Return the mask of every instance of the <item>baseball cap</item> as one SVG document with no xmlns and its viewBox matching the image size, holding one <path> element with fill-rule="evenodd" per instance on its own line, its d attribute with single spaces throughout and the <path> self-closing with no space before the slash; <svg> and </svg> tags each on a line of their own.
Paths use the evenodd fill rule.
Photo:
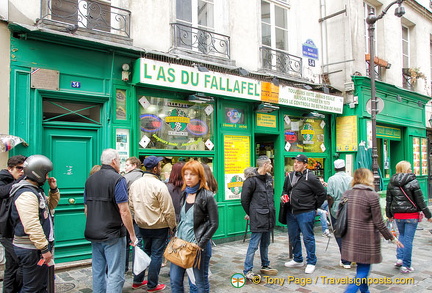
<svg viewBox="0 0 432 293">
<path fill-rule="evenodd" d="M 305 155 L 301 154 L 296 155 L 298 156 L 291 158 L 296 160 L 300 161 L 298 162 L 308 163 L 308 159 Z"/>
<path fill-rule="evenodd" d="M 334 168 L 336 169 L 340 169 L 345 167 L 345 161 L 342 159 L 338 159 L 334 161 Z"/>
<path fill-rule="evenodd" d="M 146 169 L 151 169 L 158 165 L 159 162 L 163 160 L 163 157 L 149 156 L 144 159 L 143 164 L 144 165 Z"/>
</svg>

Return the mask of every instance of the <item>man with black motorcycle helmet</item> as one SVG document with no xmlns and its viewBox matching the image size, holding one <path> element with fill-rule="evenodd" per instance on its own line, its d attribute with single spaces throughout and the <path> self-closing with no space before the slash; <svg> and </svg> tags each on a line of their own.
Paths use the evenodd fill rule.
<svg viewBox="0 0 432 293">
<path fill-rule="evenodd" d="M 54 239 L 52 210 L 56 207 L 60 198 L 60 194 L 57 185 L 57 180 L 53 177 L 48 177 L 48 173 L 53 170 L 53 164 L 48 158 L 42 155 L 32 155 L 26 159 L 23 166 L 24 170 L 25 179 L 14 185 L 11 190 L 11 195 L 14 196 L 14 204 L 12 207 L 12 218 L 14 222 L 14 237 L 13 242 L 15 252 L 23 269 L 23 283 L 22 292 L 41 292 L 46 291 L 48 284 L 48 266 L 52 261 L 53 257 L 51 251 Z M 45 194 L 42 187 L 47 180 L 50 188 L 48 198 Z"/>
</svg>

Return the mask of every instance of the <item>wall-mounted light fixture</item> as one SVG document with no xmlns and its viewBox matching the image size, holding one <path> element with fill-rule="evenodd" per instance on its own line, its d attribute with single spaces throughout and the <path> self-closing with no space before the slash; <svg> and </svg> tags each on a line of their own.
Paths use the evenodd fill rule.
<svg viewBox="0 0 432 293">
<path fill-rule="evenodd" d="M 265 103 L 258 104 L 255 108 L 255 112 L 264 113 L 270 113 L 274 111 L 279 110 L 279 106 L 264 102 Z"/>
<path fill-rule="evenodd" d="M 272 82 L 275 86 L 279 86 L 280 82 L 278 78 L 277 77 L 273 77 Z"/>
<path fill-rule="evenodd" d="M 325 117 L 325 115 L 323 114 L 317 113 L 319 112 L 311 111 L 313 112 L 306 113 L 302 115 L 303 117 L 307 118 L 324 119 Z"/>
<path fill-rule="evenodd" d="M 125 81 L 129 81 L 130 69 L 130 68 L 129 64 L 125 63 L 122 66 L 122 80 Z"/>
<path fill-rule="evenodd" d="M 201 64 L 194 63 L 192 64 L 198 71 L 203 72 L 209 72 L 208 68 Z"/>
<path fill-rule="evenodd" d="M 251 73 L 249 71 L 241 67 L 239 67 L 238 69 L 237 67 L 237 72 L 238 72 L 240 76 L 247 76 Z"/>
<path fill-rule="evenodd" d="M 303 88 L 307 90 L 311 90 L 313 88 L 309 85 L 305 84 L 301 85 L 303 86 Z"/>
<path fill-rule="evenodd" d="M 423 107 L 423 103 L 421 101 L 417 101 L 417 105 L 422 108 Z"/>
<path fill-rule="evenodd" d="M 397 94 L 396 99 L 398 102 L 402 102 L 402 98 L 399 94 L 398 96 Z"/>
<path fill-rule="evenodd" d="M 198 103 L 209 103 L 214 102 L 214 98 L 206 95 L 202 93 L 195 93 L 197 94 L 189 95 L 187 99 L 187 100 L 191 102 Z"/>
<path fill-rule="evenodd" d="M 323 88 L 322 89 L 325 94 L 330 94 L 330 90 L 327 86 L 323 86 Z"/>
</svg>

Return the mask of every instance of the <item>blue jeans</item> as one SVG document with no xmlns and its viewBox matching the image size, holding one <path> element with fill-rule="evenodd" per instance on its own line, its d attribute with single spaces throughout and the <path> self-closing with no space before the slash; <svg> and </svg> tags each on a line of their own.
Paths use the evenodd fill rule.
<svg viewBox="0 0 432 293">
<path fill-rule="evenodd" d="M 324 212 L 318 212 L 319 216 L 320 216 L 320 220 L 322 229 L 322 232 L 325 232 L 326 229 L 328 229 L 327 218 L 327 214 Z M 327 200 L 321 205 L 320 209 L 324 211 L 328 212 L 328 204 Z"/>
<path fill-rule="evenodd" d="M 124 276 L 125 269 L 126 237 L 121 237 L 102 242 L 92 242 L 92 265 L 93 287 L 93 293 L 121 293 L 125 281 Z"/>
<path fill-rule="evenodd" d="M 153 289 L 158 285 L 159 275 L 162 263 L 162 259 L 163 255 L 167 242 L 169 228 L 153 229 L 148 229 L 140 228 L 140 233 L 142 238 L 144 242 L 144 251 L 150 256 L 151 260 L 150 264 L 148 268 L 148 280 L 147 289 Z"/>
<path fill-rule="evenodd" d="M 316 212 L 314 210 L 312 211 L 306 212 L 298 214 L 287 213 L 287 220 L 288 234 L 293 250 L 294 261 L 299 262 L 303 262 L 302 250 L 300 234 L 301 232 L 303 235 L 303 239 L 304 245 L 306 249 L 307 255 L 307 259 L 306 257 L 307 264 L 316 265 L 317 259 L 315 252 L 316 249 L 313 229 Z"/>
<path fill-rule="evenodd" d="M 212 253 L 211 241 L 209 240 L 201 254 L 201 261 L 200 268 L 193 268 L 194 275 L 195 279 L 195 286 L 189 282 L 190 292 L 205 293 L 210 292 L 210 286 L 208 278 L 208 272 L 209 268 L 210 260 Z M 176 293 L 184 293 L 184 276 L 186 271 L 187 270 L 172 263 L 171 262 L 170 268 L 170 272 L 171 292 Z"/>
<path fill-rule="evenodd" d="M 258 244 L 260 246 L 261 266 L 269 266 L 270 262 L 268 258 L 268 247 L 270 243 L 270 232 L 252 232 L 244 264 L 244 274 L 245 274 L 253 269 L 253 265 L 254 257 L 255 253 L 258 248 Z"/>
<path fill-rule="evenodd" d="M 133 225 L 136 236 L 138 240 L 138 242 L 137 246 L 142 249 L 144 250 L 144 247 L 142 238 L 140 234 L 139 226 L 134 222 Z M 143 282 L 145 275 L 145 271 L 144 271 L 137 275 L 133 274 L 133 283 L 136 284 L 140 284 Z M 132 247 L 132 272 L 133 270 L 135 253 L 135 247 Z"/>
<path fill-rule="evenodd" d="M 338 245 L 340 253 L 341 253 L 342 249 L 342 238 L 338 237 L 335 237 L 335 239 Z M 352 262 L 348 261 L 341 259 L 342 264 L 346 265 L 350 265 L 351 263 Z M 332 224 L 336 222 L 336 218 L 331 214 L 330 213 L 331 221 Z"/>
<path fill-rule="evenodd" d="M 407 267 L 411 267 L 411 263 L 413 243 L 414 237 L 418 224 L 418 219 L 396 219 L 396 223 L 398 228 L 399 234 L 399 241 L 405 246 L 402 248 L 396 248 L 396 255 L 397 259 L 403 259 L 403 266 Z"/>
<path fill-rule="evenodd" d="M 354 293 L 360 290 L 360 292 L 364 293 L 368 293 L 370 292 L 368 288 L 367 278 L 369 274 L 371 268 L 371 264 L 363 264 L 357 263 L 357 270 L 355 278 L 353 279 L 353 283 L 349 285 L 345 291 L 345 293 Z"/>
<path fill-rule="evenodd" d="M 20 293 L 32 293 L 47 292 L 48 278 L 48 266 L 44 265 L 40 266 L 37 265 L 38 261 L 42 258 L 40 250 L 32 249 L 26 249 L 14 246 L 14 251 L 19 261 L 20 266 L 22 269 L 23 282 L 22 287 Z"/>
</svg>

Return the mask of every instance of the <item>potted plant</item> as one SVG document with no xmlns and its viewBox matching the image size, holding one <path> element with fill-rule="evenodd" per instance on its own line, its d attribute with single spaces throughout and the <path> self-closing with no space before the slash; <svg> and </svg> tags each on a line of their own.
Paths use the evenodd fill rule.
<svg viewBox="0 0 432 293">
<path fill-rule="evenodd" d="M 420 71 L 420 68 L 418 67 L 414 67 L 412 68 L 403 68 L 403 74 L 410 77 L 410 82 L 411 84 L 415 84 L 419 78 L 426 80 L 426 77 L 424 73 Z"/>
</svg>

